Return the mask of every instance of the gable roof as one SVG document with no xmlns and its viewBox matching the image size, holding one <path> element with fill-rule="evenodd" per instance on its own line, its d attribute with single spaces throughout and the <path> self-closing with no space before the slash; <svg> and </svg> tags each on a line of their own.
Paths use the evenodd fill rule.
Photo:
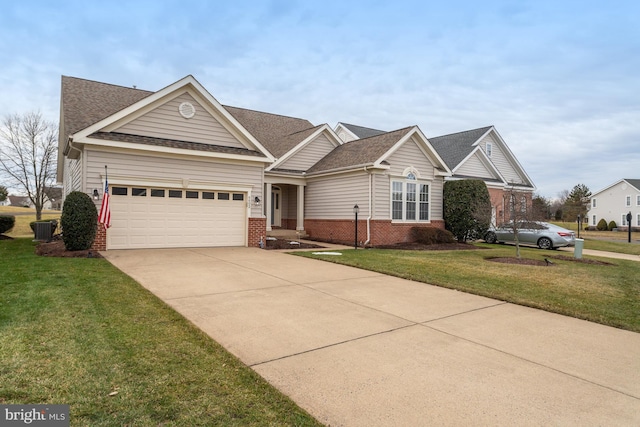
<svg viewBox="0 0 640 427">
<path fill-rule="evenodd" d="M 286 116 L 240 108 L 228 106 L 223 106 L 227 111 L 271 153 L 274 157 L 278 158 L 282 156 L 315 131 L 317 127 L 307 120 Z"/>
<path fill-rule="evenodd" d="M 467 158 L 475 148 L 474 144 L 493 127 L 491 126 L 436 137 L 428 138 L 433 146 L 440 155 L 450 169 L 455 169 L 463 160 Z"/>
<path fill-rule="evenodd" d="M 75 133 L 145 98 L 154 93 L 149 91 L 125 87 L 67 76 L 62 76 L 61 91 L 60 139 L 65 141 L 67 136 Z"/>
<path fill-rule="evenodd" d="M 636 188 L 636 190 L 640 191 L 640 179 L 624 179 L 625 181 L 631 185 Z"/>
<path fill-rule="evenodd" d="M 598 195 L 603 192 L 608 190 L 613 187 L 623 182 L 625 182 L 632 186 L 638 191 L 640 192 L 640 179 L 621 179 L 599 190 L 594 192 L 591 197 L 592 198 L 596 197 Z"/>
<path fill-rule="evenodd" d="M 368 138 L 354 140 L 343 144 L 339 146 L 308 170 L 308 173 L 319 172 L 363 165 L 370 165 L 376 162 L 416 126 L 412 126 Z"/>
<path fill-rule="evenodd" d="M 337 124 L 341 125 L 350 131 L 358 138 L 362 139 L 380 135 L 387 132 L 380 130 L 359 126 L 351 124 L 341 122 Z"/>
</svg>

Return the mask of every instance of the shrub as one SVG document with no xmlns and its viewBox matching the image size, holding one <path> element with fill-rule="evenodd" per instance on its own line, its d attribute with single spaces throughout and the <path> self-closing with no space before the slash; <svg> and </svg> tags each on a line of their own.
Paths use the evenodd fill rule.
<svg viewBox="0 0 640 427">
<path fill-rule="evenodd" d="M 603 231 L 607 231 L 608 229 L 608 225 L 605 219 L 603 217 L 598 223 L 596 227 L 597 229 L 598 230 Z"/>
<path fill-rule="evenodd" d="M 615 221 L 610 221 L 608 225 L 608 231 L 612 231 L 613 229 L 617 228 L 617 225 Z"/>
<path fill-rule="evenodd" d="M 66 248 L 71 251 L 80 250 L 85 250 L 90 248 L 95 238 L 97 227 L 97 210 L 90 196 L 82 192 L 74 191 L 67 196 L 64 202 L 61 218 L 61 223 L 63 235 L 63 240 Z"/>
<path fill-rule="evenodd" d="M 58 221 L 54 219 L 50 219 L 52 220 L 41 220 L 30 222 L 29 225 L 32 231 L 35 233 L 35 227 L 36 223 L 41 222 L 51 222 L 52 226 L 52 233 L 55 233 L 56 230 L 58 225 Z"/>
<path fill-rule="evenodd" d="M 455 243 L 456 239 L 451 232 L 437 228 L 431 227 L 412 227 L 411 232 L 411 237 L 413 241 L 419 243 L 427 245 L 447 243 Z"/>
<path fill-rule="evenodd" d="M 489 228 L 491 219 L 491 203 L 489 194 L 485 183 L 481 180 L 461 180 L 459 181 L 448 181 L 444 183 L 443 197 L 444 207 L 443 211 L 446 228 L 461 242 L 471 239 L 476 239 L 483 238 Z"/>
<path fill-rule="evenodd" d="M 11 215 L 0 215 L 0 234 L 3 234 L 9 231 L 14 227 L 15 223 L 15 216 Z"/>
</svg>

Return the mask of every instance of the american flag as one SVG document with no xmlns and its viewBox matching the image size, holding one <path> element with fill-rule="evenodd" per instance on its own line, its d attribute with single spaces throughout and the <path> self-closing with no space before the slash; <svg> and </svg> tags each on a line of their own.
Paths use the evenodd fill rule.
<svg viewBox="0 0 640 427">
<path fill-rule="evenodd" d="M 102 202 L 98 218 L 98 222 L 104 225 L 105 230 L 111 226 L 111 218 L 109 202 L 109 192 L 108 181 L 105 177 L 105 188 Z"/>
</svg>

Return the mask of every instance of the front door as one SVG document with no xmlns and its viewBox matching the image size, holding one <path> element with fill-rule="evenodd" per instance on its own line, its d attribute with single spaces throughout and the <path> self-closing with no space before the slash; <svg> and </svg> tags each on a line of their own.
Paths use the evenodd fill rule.
<svg viewBox="0 0 640 427">
<path fill-rule="evenodd" d="M 281 227 L 281 211 L 280 207 L 281 203 L 281 188 L 273 186 L 272 188 L 271 201 L 271 225 L 277 227 Z"/>
</svg>

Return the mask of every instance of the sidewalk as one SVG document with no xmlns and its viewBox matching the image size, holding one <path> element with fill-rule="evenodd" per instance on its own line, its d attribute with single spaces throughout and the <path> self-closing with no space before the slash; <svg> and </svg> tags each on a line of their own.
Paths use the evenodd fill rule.
<svg viewBox="0 0 640 427">
<path fill-rule="evenodd" d="M 640 255 L 625 254 L 603 251 L 593 250 L 587 249 L 583 249 L 583 255 L 602 257 L 608 258 L 628 260 L 635 261 L 640 261 Z M 564 248 L 559 248 L 560 251 L 574 253 L 574 247 L 566 247 Z"/>
</svg>

